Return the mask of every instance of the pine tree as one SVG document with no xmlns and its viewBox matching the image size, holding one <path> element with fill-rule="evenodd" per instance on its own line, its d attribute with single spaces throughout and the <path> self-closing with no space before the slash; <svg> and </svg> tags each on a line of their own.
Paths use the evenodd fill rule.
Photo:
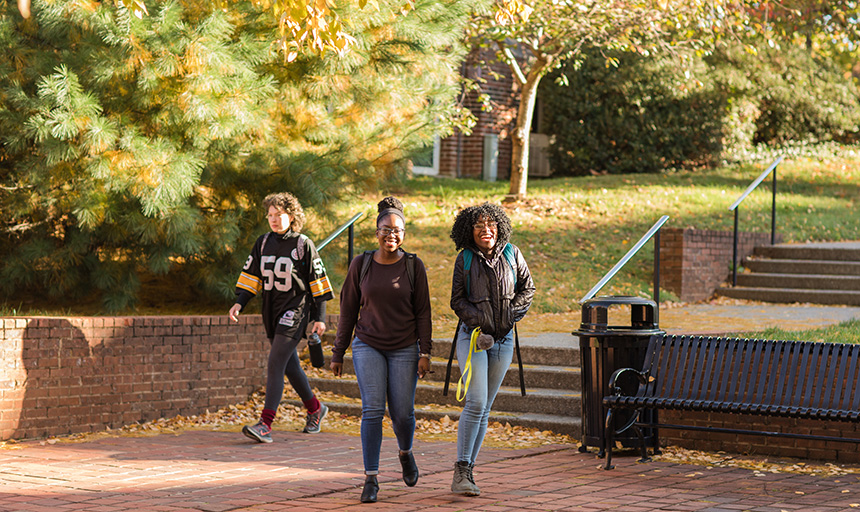
<svg viewBox="0 0 860 512">
<path fill-rule="evenodd" d="M 203 295 L 217 294 L 228 301 L 239 269 L 255 237 L 266 230 L 259 200 L 271 191 L 290 190 L 305 204 L 322 210 L 350 188 L 388 175 L 412 151 L 442 129 L 439 119 L 457 119 L 458 66 L 463 54 L 460 38 L 471 5 L 458 0 L 417 2 L 415 11 L 406 16 L 393 16 L 397 3 L 381 4 L 377 12 L 345 12 L 356 28 L 356 47 L 346 56 L 301 57 L 288 65 L 270 43 L 277 27 L 251 4 L 237 3 L 225 12 L 206 2 L 147 2 L 150 15 L 139 19 L 121 7 L 97 2 L 58 0 L 33 3 L 31 19 L 23 20 L 11 4 L 4 4 L 0 19 L 0 209 L 3 213 L 0 240 L 2 288 L 8 300 L 24 287 L 56 296 L 79 297 L 101 294 L 106 311 L 126 310 L 134 305 L 143 277 L 171 272 L 188 278 Z"/>
</svg>

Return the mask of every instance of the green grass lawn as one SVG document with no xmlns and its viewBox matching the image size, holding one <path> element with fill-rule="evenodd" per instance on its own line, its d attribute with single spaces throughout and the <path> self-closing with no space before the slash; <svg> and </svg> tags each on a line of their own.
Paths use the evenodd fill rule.
<svg viewBox="0 0 860 512">
<path fill-rule="evenodd" d="M 750 333 L 750 332 L 743 333 L 739 335 L 745 338 L 753 339 L 792 340 L 800 341 L 829 342 L 849 343 L 854 344 L 860 343 L 860 320 L 855 319 L 835 325 L 822 328 L 800 331 L 792 331 L 775 328 L 770 328 L 763 331 Z"/>
<path fill-rule="evenodd" d="M 520 247 L 530 267 L 537 289 L 532 310 L 524 322 L 527 330 L 569 330 L 580 311 L 579 301 L 663 214 L 670 217 L 665 227 L 733 230 L 733 212 L 728 208 L 769 164 L 765 164 L 724 167 L 706 171 L 530 180 L 528 200 L 505 206 L 514 224 L 513 242 Z M 447 233 L 459 208 L 485 201 L 502 202 L 509 184 L 421 177 L 392 185 L 390 189 L 354 197 L 336 207 L 336 219 L 311 218 L 312 235 L 319 239 L 360 210 L 367 214 L 356 227 L 356 253 L 374 247 L 375 203 L 387 194 L 395 194 L 404 201 L 408 222 L 404 248 L 417 253 L 427 265 L 436 326 L 450 326 L 455 319 L 448 306 L 452 268 L 456 252 Z M 848 156 L 824 159 L 787 158 L 777 169 L 777 230 L 787 242 L 860 240 L 860 216 L 855 214 L 860 195 L 860 157 Z M 653 243 L 649 243 L 599 293 L 652 297 Z M 771 182 L 769 178 L 741 204 L 739 221 L 741 231 L 769 232 L 771 223 Z M 327 247 L 323 256 L 338 288 L 346 267 L 346 241 L 341 238 Z M 671 293 L 662 291 L 661 300 L 676 300 Z"/>
<path fill-rule="evenodd" d="M 532 332 L 569 330 L 579 324 L 580 300 L 663 214 L 671 217 L 665 227 L 732 230 L 733 214 L 728 208 L 770 162 L 691 172 L 542 179 L 530 179 L 528 200 L 505 206 L 514 224 L 513 242 L 520 247 L 530 267 L 537 289 L 533 306 L 522 327 Z M 356 254 L 376 246 L 374 234 L 377 201 L 390 193 L 403 200 L 408 221 L 404 249 L 418 253 L 428 268 L 435 325 L 445 333 L 453 329 L 454 317 L 449 307 L 451 274 L 456 252 L 448 234 L 456 213 L 463 207 L 485 201 L 500 202 L 508 191 L 508 182 L 487 183 L 475 180 L 419 178 L 389 183 L 389 189 L 349 196 L 332 208 L 333 214 L 320 215 L 309 209 L 305 232 L 318 242 L 358 211 L 366 214 L 356 226 Z M 860 193 L 860 157 L 852 155 L 817 159 L 789 157 L 778 167 L 777 230 L 787 242 L 860 240 L 860 215 L 856 214 Z M 653 243 L 649 243 L 599 293 L 652 297 Z M 770 232 L 771 195 L 769 178 L 740 207 L 740 230 Z M 346 237 L 345 233 L 321 252 L 337 291 L 346 272 Z M 7 307 L 5 313 L 27 314 L 35 312 L 71 315 L 88 313 L 71 305 L 52 309 L 50 305 L 33 304 L 33 308 Z M 226 312 L 228 306 L 202 307 L 190 300 L 186 304 L 155 312 L 177 314 Z M 153 314 L 153 309 L 142 308 L 127 314 Z M 670 292 L 662 292 L 662 301 L 677 299 Z M 337 300 L 330 302 L 329 312 L 338 312 Z"/>
</svg>

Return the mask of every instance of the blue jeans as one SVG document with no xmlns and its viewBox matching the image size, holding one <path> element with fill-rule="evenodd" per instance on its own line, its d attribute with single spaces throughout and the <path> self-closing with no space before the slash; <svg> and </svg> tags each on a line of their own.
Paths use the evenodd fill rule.
<svg viewBox="0 0 860 512">
<path fill-rule="evenodd" d="M 486 433 L 490 411 L 502 382 L 512 361 L 514 349 L 513 329 L 503 339 L 497 342 L 488 350 L 473 353 L 471 359 L 471 381 L 465 399 L 464 407 L 458 424 L 457 461 L 465 461 L 474 464 Z M 456 343 L 457 356 L 459 367 L 462 373 L 469 355 L 471 333 L 466 326 L 461 326 Z"/>
<path fill-rule="evenodd" d="M 361 437 L 365 474 L 370 475 L 378 474 L 382 436 L 382 427 L 387 399 L 389 413 L 400 451 L 408 451 L 412 449 L 415 427 L 414 404 L 417 382 L 417 372 L 419 348 L 417 344 L 398 350 L 378 350 L 366 344 L 356 337 L 352 343 L 352 357 L 362 401 Z"/>
</svg>

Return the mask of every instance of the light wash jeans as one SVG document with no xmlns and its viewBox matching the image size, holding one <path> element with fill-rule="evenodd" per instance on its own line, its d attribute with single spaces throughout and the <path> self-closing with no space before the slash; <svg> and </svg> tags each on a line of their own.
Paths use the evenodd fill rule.
<svg viewBox="0 0 860 512">
<path fill-rule="evenodd" d="M 471 360 L 472 377 L 466 394 L 464 407 L 458 424 L 457 461 L 465 461 L 474 465 L 486 433 L 490 411 L 501 384 L 512 361 L 514 349 L 513 329 L 505 337 L 488 350 L 473 353 Z M 463 325 L 458 333 L 456 348 L 459 367 L 462 374 L 469 355 L 471 332 Z"/>
<path fill-rule="evenodd" d="M 417 382 L 417 372 L 419 348 L 417 342 L 411 346 L 396 350 L 378 350 L 366 344 L 356 337 L 352 343 L 352 352 L 353 362 L 362 400 L 362 420 L 360 429 L 365 475 L 378 475 L 382 436 L 382 426 L 387 400 L 389 413 L 400 451 L 408 451 L 412 449 L 415 427 L 414 404 Z"/>
</svg>

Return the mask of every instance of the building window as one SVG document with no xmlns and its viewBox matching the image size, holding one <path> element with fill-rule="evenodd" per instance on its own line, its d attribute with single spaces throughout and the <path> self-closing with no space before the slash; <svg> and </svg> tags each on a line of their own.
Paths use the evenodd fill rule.
<svg viewBox="0 0 860 512">
<path fill-rule="evenodd" d="M 427 145 L 412 156 L 413 170 L 413 174 L 418 174 L 435 176 L 439 174 L 439 168 L 441 141 L 439 137 L 435 137 L 433 143 Z"/>
</svg>

